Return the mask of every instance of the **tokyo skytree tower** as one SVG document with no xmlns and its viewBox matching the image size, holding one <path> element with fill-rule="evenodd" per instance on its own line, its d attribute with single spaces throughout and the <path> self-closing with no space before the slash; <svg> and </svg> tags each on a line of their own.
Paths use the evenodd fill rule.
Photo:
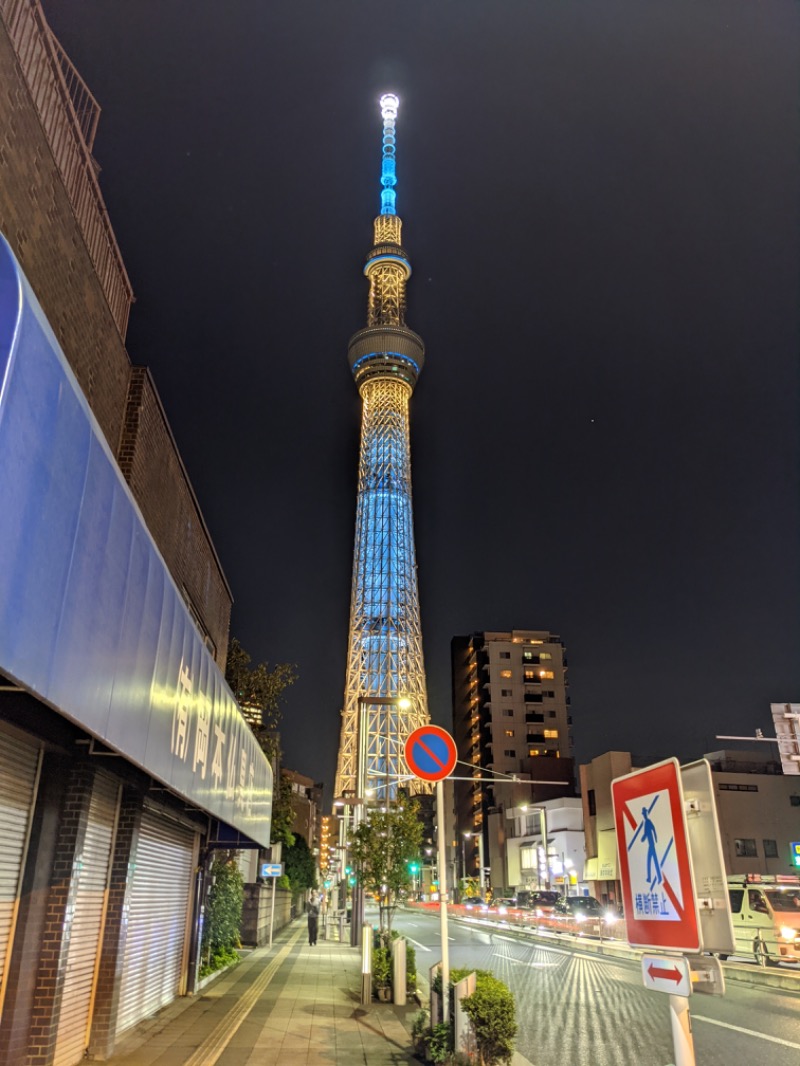
<svg viewBox="0 0 800 1066">
<path fill-rule="evenodd" d="M 412 270 L 401 240 L 401 220 L 396 214 L 395 128 L 399 98 L 389 93 L 380 99 L 383 128 L 381 212 L 374 222 L 374 243 L 363 270 L 369 281 L 367 325 L 352 336 L 348 349 L 349 363 L 362 400 L 362 422 L 347 669 L 335 795 L 355 794 L 360 760 L 366 793 L 377 799 L 395 796 L 398 776 L 408 774 L 402 751 L 410 731 L 429 722 L 422 642 L 413 525 L 409 434 L 409 401 L 424 361 L 423 340 L 405 325 L 405 286 Z M 414 780 L 407 785 L 413 791 L 426 790 Z"/>
</svg>

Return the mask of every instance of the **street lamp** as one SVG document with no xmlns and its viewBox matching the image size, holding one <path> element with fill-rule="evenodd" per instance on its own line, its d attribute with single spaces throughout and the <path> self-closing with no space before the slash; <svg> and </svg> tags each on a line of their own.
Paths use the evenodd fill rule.
<svg viewBox="0 0 800 1066">
<path fill-rule="evenodd" d="M 465 881 L 467 876 L 466 871 L 466 842 L 473 834 L 469 831 L 463 831 L 462 850 L 462 880 Z"/>
<path fill-rule="evenodd" d="M 367 785 L 369 745 L 368 710 L 369 706 L 390 707 L 395 706 L 403 711 L 411 707 L 411 701 L 405 697 L 359 696 L 357 700 L 358 718 L 356 782 L 356 801 L 354 809 L 353 825 L 354 831 L 365 819 L 365 800 L 368 793 Z M 351 925 L 351 946 L 358 946 L 361 942 L 361 932 L 364 919 L 364 890 L 360 879 L 353 890 L 353 905 Z M 387 714 L 387 726 L 385 760 L 385 803 L 388 809 L 390 771 L 389 764 L 390 718 Z"/>
</svg>

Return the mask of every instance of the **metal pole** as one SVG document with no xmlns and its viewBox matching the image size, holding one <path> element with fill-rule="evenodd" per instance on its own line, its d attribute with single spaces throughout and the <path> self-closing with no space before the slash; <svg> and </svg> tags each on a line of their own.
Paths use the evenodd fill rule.
<svg viewBox="0 0 800 1066">
<path fill-rule="evenodd" d="M 353 829 L 356 830 L 364 820 L 364 802 L 365 796 L 368 735 L 367 711 L 368 701 L 366 697 L 358 697 L 358 725 L 357 748 L 356 801 L 353 813 Z M 357 946 L 361 943 L 362 929 L 364 918 L 364 893 L 359 873 L 357 876 L 357 882 L 353 888 L 351 918 L 351 946 Z"/>
<path fill-rule="evenodd" d="M 480 891 L 481 899 L 485 899 L 485 881 L 484 858 L 484 851 L 483 832 L 481 827 L 478 832 L 478 843 L 480 870 L 479 877 Z"/>
<path fill-rule="evenodd" d="M 444 802 L 443 781 L 439 780 L 436 784 L 437 830 L 437 837 L 439 856 L 440 923 L 441 941 L 442 1006 L 443 1020 L 446 1024 L 449 1020 L 449 951 L 447 913 L 447 884 L 445 843 Z"/>
<path fill-rule="evenodd" d="M 548 850 L 547 824 L 546 809 L 543 807 L 539 807 L 540 819 L 540 823 L 545 861 L 545 876 L 546 888 L 549 892 L 551 886 L 550 881 L 549 855 Z"/>
<path fill-rule="evenodd" d="M 669 995 L 671 1027 L 672 1031 L 674 1048 L 675 1066 L 695 1066 L 695 1058 L 688 997 L 673 995 Z"/>
<path fill-rule="evenodd" d="M 269 947 L 271 947 L 273 942 L 274 910 L 275 908 L 275 900 L 277 879 L 273 877 L 271 880 L 272 885 L 270 919 L 269 934 Z"/>
</svg>

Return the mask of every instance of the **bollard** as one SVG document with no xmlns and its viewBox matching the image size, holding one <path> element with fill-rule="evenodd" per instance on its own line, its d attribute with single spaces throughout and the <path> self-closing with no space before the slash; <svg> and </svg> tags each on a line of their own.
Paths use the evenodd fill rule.
<svg viewBox="0 0 800 1066">
<path fill-rule="evenodd" d="M 361 933 L 362 974 L 361 995 L 361 1006 L 366 1006 L 370 1004 L 372 999 L 372 962 L 373 930 L 371 925 L 364 924 Z"/>
<path fill-rule="evenodd" d="M 392 948 L 393 974 L 393 1000 L 396 1005 L 405 1005 L 407 1001 L 406 945 L 405 939 L 401 937 L 393 941 Z"/>
</svg>

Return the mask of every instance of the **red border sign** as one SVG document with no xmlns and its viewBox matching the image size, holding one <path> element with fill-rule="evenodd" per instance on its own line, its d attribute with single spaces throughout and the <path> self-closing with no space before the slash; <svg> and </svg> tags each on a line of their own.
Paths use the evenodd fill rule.
<svg viewBox="0 0 800 1066">
<path fill-rule="evenodd" d="M 443 728 L 430 724 L 415 729 L 408 737 L 404 750 L 405 760 L 412 773 L 419 778 L 429 781 L 439 781 L 449 776 L 455 767 L 457 759 L 457 749 L 453 737 Z"/>
<path fill-rule="evenodd" d="M 652 948 L 669 948 L 686 952 L 702 951 L 702 939 L 689 850 L 679 763 L 674 758 L 612 781 L 612 794 L 628 941 L 633 946 Z"/>
</svg>

